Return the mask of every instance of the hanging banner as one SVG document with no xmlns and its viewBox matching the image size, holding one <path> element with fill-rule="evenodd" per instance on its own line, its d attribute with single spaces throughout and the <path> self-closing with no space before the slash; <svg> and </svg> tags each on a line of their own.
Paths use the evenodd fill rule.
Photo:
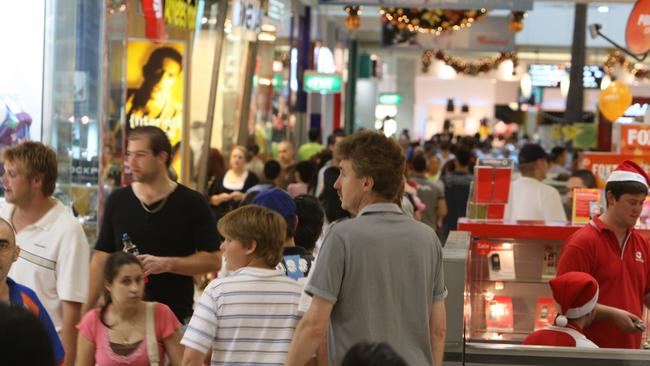
<svg viewBox="0 0 650 366">
<path fill-rule="evenodd" d="M 641 166 L 650 175 L 650 165 L 647 163 L 650 162 L 650 155 L 635 155 L 612 153 L 585 152 L 580 163 L 580 167 L 591 171 L 595 176 L 599 188 L 604 188 L 607 178 L 616 167 L 624 160 L 630 160 L 635 162 Z"/>
<path fill-rule="evenodd" d="M 194 30 L 196 22 L 197 8 L 193 0 L 188 1 L 186 0 L 166 0 L 164 8 L 164 19 L 167 24 L 188 30 Z"/>
<path fill-rule="evenodd" d="M 570 125 L 565 125 L 555 124 L 552 126 L 551 139 L 554 143 L 561 143 L 566 145 L 571 143 L 572 148 L 579 149 L 589 149 L 597 147 L 597 138 L 598 136 L 597 125 L 593 123 L 575 123 Z"/>
<path fill-rule="evenodd" d="M 145 28 L 145 36 L 149 39 L 156 42 L 161 42 L 166 39 L 166 35 L 163 17 L 163 0 L 142 0 L 142 8 L 146 23 Z"/>
<path fill-rule="evenodd" d="M 650 50 L 650 0 L 638 0 L 631 12 L 627 22 L 626 31 L 626 41 L 628 49 L 633 53 L 638 54 L 642 54 Z"/>
<path fill-rule="evenodd" d="M 515 37 L 513 32 L 508 31 L 508 24 L 509 18 L 505 17 L 488 17 L 474 23 L 471 28 L 467 28 L 456 31 L 450 31 L 437 36 L 432 33 L 411 32 L 406 28 L 400 30 L 398 27 L 390 23 L 386 23 L 382 24 L 382 42 L 383 46 L 388 47 L 453 50 L 464 49 L 470 49 L 475 51 L 494 52 L 501 52 L 514 51 L 515 47 Z"/>
<path fill-rule="evenodd" d="M 172 162 L 171 167 L 178 176 L 181 171 L 181 143 L 183 124 L 184 88 L 184 80 L 182 72 L 184 64 L 185 45 L 181 42 L 170 42 L 162 44 L 156 44 L 146 41 L 128 41 L 127 52 L 127 98 L 125 108 L 127 133 L 138 126 L 155 126 L 160 128 L 167 134 L 172 146 Z"/>
</svg>

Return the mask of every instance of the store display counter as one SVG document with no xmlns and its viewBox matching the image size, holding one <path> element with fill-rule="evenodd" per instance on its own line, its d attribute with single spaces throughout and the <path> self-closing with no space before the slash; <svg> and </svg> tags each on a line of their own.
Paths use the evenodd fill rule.
<svg viewBox="0 0 650 366">
<path fill-rule="evenodd" d="M 444 249 L 445 279 L 449 293 L 446 303 L 447 313 L 447 340 L 445 358 L 445 365 L 602 365 L 633 365 L 650 363 L 650 350 L 578 350 L 574 348 L 554 348 L 521 346 L 522 341 L 527 335 L 552 323 L 555 315 L 555 308 L 548 282 L 555 274 L 561 247 L 565 239 L 581 227 L 561 224 L 526 222 L 511 223 L 476 221 L 460 219 L 459 230 L 450 233 Z M 641 231 L 645 234 L 650 234 L 646 229 Z"/>
</svg>

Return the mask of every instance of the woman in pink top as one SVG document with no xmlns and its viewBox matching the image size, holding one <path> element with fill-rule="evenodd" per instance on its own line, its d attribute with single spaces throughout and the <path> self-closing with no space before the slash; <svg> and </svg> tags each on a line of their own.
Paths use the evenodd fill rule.
<svg viewBox="0 0 650 366">
<path fill-rule="evenodd" d="M 78 337 L 76 366 L 120 366 L 124 365 L 145 366 L 151 365 L 149 357 L 152 353 L 147 347 L 147 313 L 148 303 L 143 301 L 144 287 L 144 277 L 142 264 L 136 257 L 128 253 L 116 252 L 110 256 L 104 269 L 105 289 L 105 305 L 100 309 L 94 309 L 86 314 L 77 327 L 81 336 Z M 159 365 L 165 365 L 165 353 L 169 358 L 172 366 L 181 365 L 182 355 L 179 330 L 180 324 L 170 309 L 164 304 L 154 303 L 154 327 Z"/>
</svg>

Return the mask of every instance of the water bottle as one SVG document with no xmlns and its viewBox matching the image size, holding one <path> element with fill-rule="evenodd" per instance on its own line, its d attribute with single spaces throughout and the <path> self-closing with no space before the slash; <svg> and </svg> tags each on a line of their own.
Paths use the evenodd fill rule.
<svg viewBox="0 0 650 366">
<path fill-rule="evenodd" d="M 134 245 L 129 236 L 127 233 L 123 233 L 122 238 L 123 248 L 123 252 L 132 254 L 136 256 L 140 254 L 138 249 L 136 245 Z"/>
</svg>

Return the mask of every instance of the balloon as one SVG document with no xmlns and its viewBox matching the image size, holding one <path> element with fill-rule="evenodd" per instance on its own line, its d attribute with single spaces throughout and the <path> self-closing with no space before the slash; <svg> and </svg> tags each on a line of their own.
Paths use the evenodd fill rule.
<svg viewBox="0 0 650 366">
<path fill-rule="evenodd" d="M 632 102 L 632 95 L 630 90 L 626 85 L 619 81 L 613 81 L 606 89 L 602 91 L 599 100 L 599 108 L 602 113 L 608 120 L 613 122 L 623 115 Z"/>
</svg>

